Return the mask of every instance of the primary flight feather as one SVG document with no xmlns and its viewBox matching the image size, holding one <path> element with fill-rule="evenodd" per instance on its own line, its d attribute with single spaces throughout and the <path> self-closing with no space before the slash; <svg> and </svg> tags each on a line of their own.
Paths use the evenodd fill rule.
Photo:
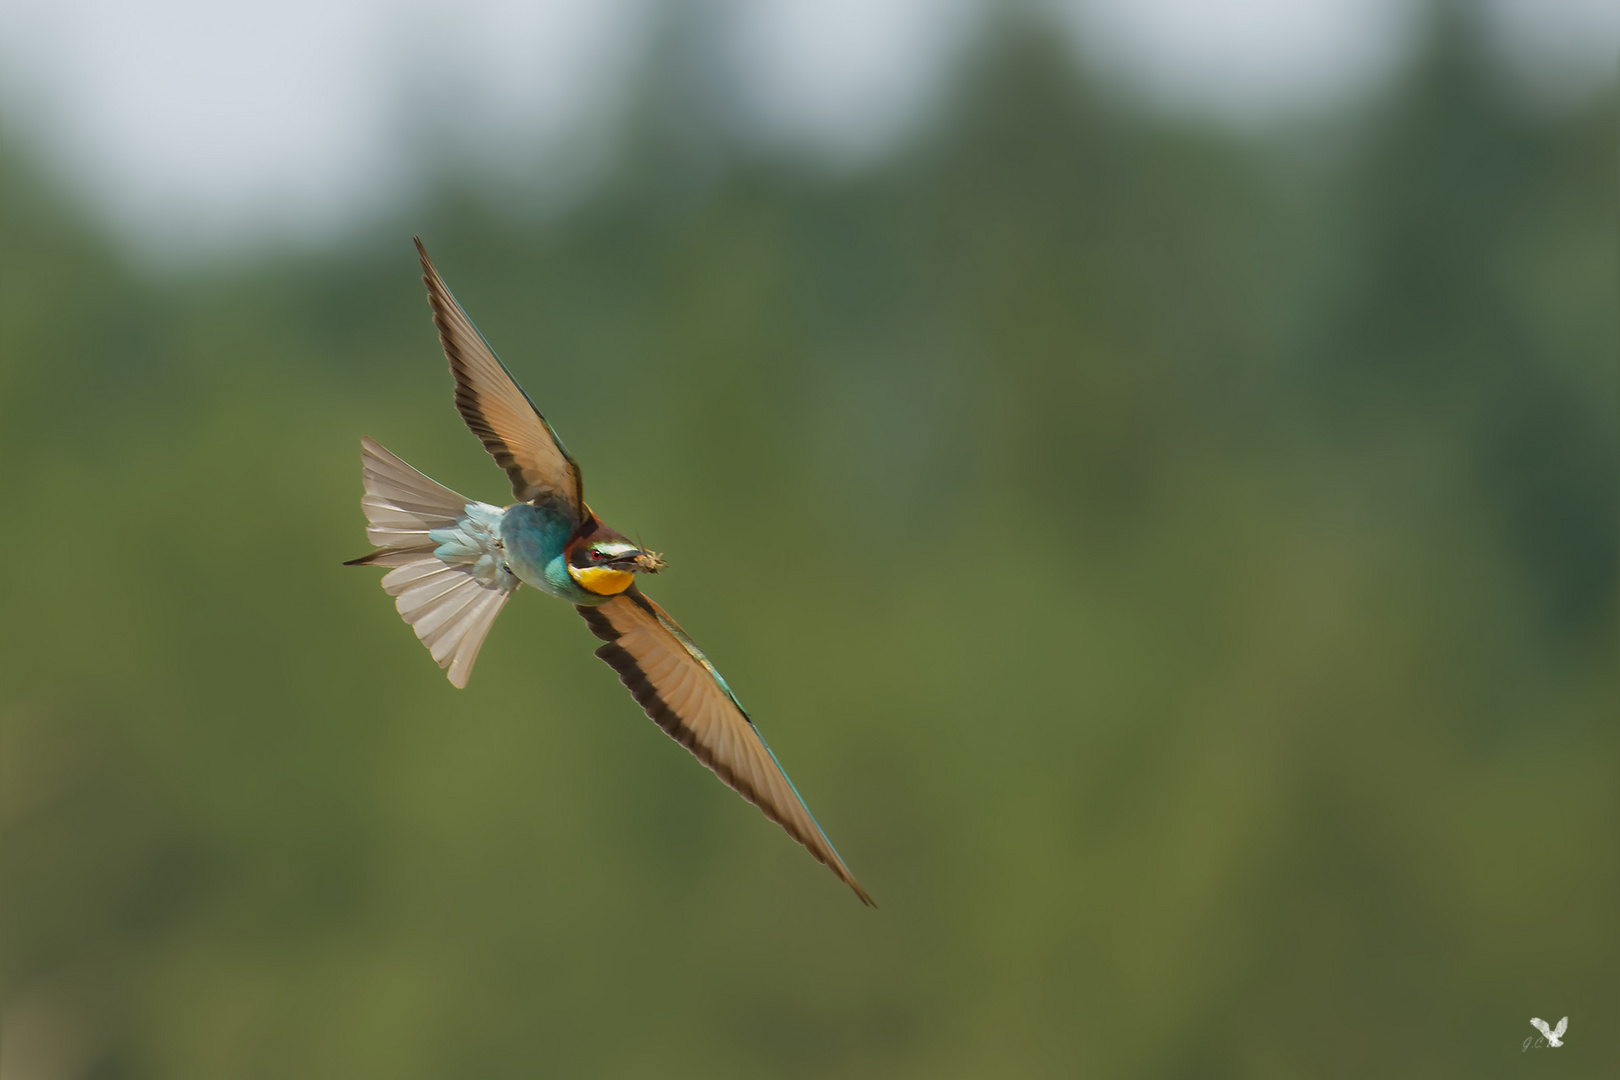
<svg viewBox="0 0 1620 1080">
<path fill-rule="evenodd" d="M 456 406 L 466 423 L 509 476 L 517 502 L 503 508 L 467 499 L 420 473 L 370 439 L 361 440 L 368 538 L 377 550 L 348 564 L 388 567 L 381 584 L 456 688 L 465 687 L 481 644 L 506 600 L 523 583 L 572 603 L 602 644 L 595 652 L 615 670 L 650 718 L 834 872 L 868 906 L 873 903 L 834 849 L 748 716 L 716 669 L 678 625 L 635 585 L 635 574 L 660 571 L 664 561 L 603 524 L 585 503 L 579 466 L 453 297 L 418 239 L 417 246 L 435 326 L 454 377 Z"/>
</svg>

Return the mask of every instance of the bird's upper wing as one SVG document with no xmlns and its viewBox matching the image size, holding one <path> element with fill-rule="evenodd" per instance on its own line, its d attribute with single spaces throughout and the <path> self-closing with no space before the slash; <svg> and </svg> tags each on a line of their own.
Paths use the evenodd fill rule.
<svg viewBox="0 0 1620 1080">
<path fill-rule="evenodd" d="M 648 716 L 728 784 L 775 821 L 854 890 L 863 903 L 876 906 L 835 851 L 748 716 L 710 663 L 679 627 L 660 607 L 634 587 L 596 607 L 578 606 L 594 634 L 605 642 L 595 653 L 614 668 Z"/>
<path fill-rule="evenodd" d="M 543 416 L 511 376 L 444 284 L 420 241 L 416 240 L 434 321 L 456 382 L 455 403 L 465 422 L 509 475 L 516 497 L 523 502 L 559 498 L 571 508 L 577 520 L 583 512 L 582 480 L 579 468 Z"/>
<path fill-rule="evenodd" d="M 1535 1027 L 1545 1036 L 1551 1036 L 1550 1026 L 1544 1021 L 1539 1018 L 1531 1018 L 1531 1024 Z"/>
<path fill-rule="evenodd" d="M 1552 1035 L 1561 1038 L 1566 1032 L 1568 1024 L 1568 1017 L 1566 1016 L 1560 1020 L 1555 1029 L 1553 1029 Z"/>
</svg>

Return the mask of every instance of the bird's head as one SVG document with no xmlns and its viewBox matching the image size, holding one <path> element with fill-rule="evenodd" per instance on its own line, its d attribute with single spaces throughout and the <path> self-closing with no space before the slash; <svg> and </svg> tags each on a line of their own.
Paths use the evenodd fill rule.
<svg viewBox="0 0 1620 1080">
<path fill-rule="evenodd" d="M 643 549 L 620 534 L 600 523 L 593 515 L 566 549 L 568 572 L 582 588 L 598 595 L 611 596 L 625 591 L 631 584 L 636 573 L 656 573 L 664 567 L 664 559 L 657 553 Z"/>
</svg>

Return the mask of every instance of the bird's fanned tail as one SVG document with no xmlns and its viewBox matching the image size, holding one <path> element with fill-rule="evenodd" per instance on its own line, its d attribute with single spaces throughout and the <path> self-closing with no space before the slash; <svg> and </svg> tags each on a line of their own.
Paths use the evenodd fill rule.
<svg viewBox="0 0 1620 1080">
<path fill-rule="evenodd" d="M 518 583 L 499 556 L 498 528 L 501 509 L 472 501 L 428 478 L 370 439 L 363 439 L 364 510 L 368 518 L 367 538 L 380 549 L 345 565 L 374 565 L 392 568 L 382 580 L 383 589 L 396 598 L 396 607 L 457 688 L 464 688 L 487 631 Z"/>
</svg>

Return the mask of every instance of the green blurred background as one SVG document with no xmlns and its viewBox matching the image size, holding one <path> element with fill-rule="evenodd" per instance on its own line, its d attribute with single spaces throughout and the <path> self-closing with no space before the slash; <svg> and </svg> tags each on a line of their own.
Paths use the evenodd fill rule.
<svg viewBox="0 0 1620 1080">
<path fill-rule="evenodd" d="M 677 32 L 653 49 L 614 164 L 563 210 L 529 210 L 521 177 L 494 194 L 455 174 L 324 246 L 256 249 L 165 272 L 136 259 L 16 141 L 3 154 L 0 471 L 11 555 L 0 570 L 5 1080 L 422 1077 L 1284 1077 L 1614 1075 L 1620 1067 L 1620 789 L 1616 740 L 1617 327 L 1616 112 L 1609 92 L 1550 107 L 1517 93 L 1464 7 L 1433 13 L 1412 56 L 1380 91 L 1320 123 L 1254 133 L 1154 111 L 1084 72 L 1036 18 L 989 19 L 930 124 L 866 168 L 842 171 L 729 135 Z M 644 719 L 567 606 L 527 591 L 497 621 L 468 691 L 453 691 L 364 570 L 358 439 L 365 434 L 469 496 L 504 503 L 507 485 L 457 418 L 408 239 L 413 232 L 584 466 L 592 505 L 673 563 L 651 588 L 725 671 L 880 910 L 872 911 Z M 1567 1047 L 1521 1054 L 1528 1017 L 1569 1014 Z"/>
</svg>

